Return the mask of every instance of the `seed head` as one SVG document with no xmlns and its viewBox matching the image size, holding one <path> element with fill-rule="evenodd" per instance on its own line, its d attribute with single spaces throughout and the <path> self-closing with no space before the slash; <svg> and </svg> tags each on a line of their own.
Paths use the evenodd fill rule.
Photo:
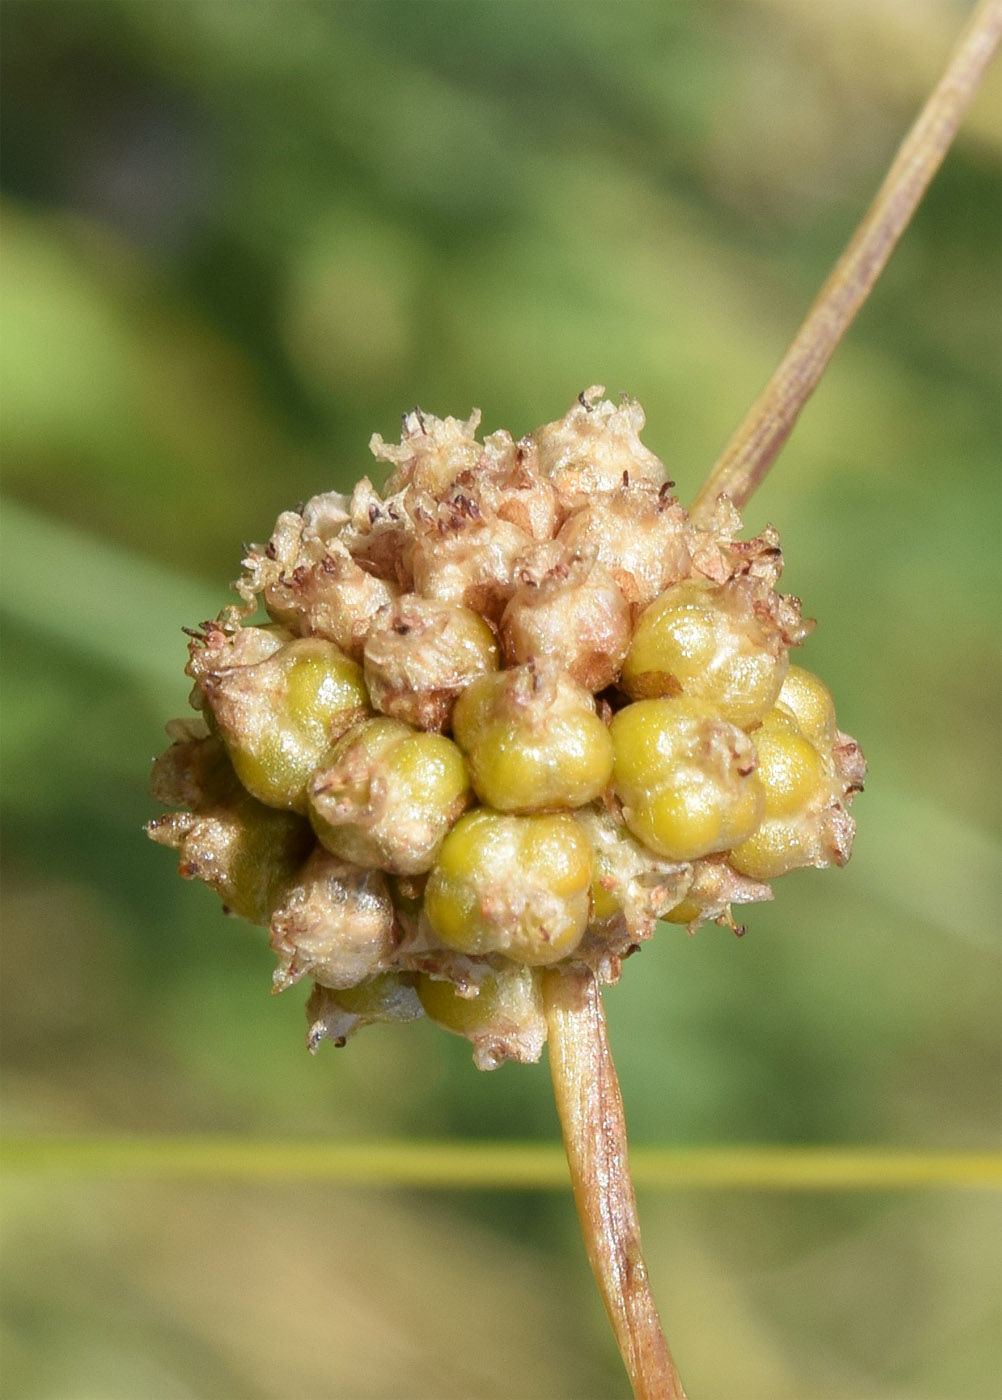
<svg viewBox="0 0 1002 1400">
<path fill-rule="evenodd" d="M 738 513 L 724 496 L 706 526 L 696 526 L 674 496 L 663 464 L 639 441 L 644 415 L 635 401 L 609 402 L 595 387 L 584 392 L 564 417 L 519 440 L 500 430 L 478 442 L 479 413 L 465 420 L 406 413 L 399 445 L 372 438 L 373 454 L 393 469 L 382 491 L 364 477 L 349 496 L 329 491 L 280 516 L 267 545 L 249 548 L 236 589 L 242 600 L 192 634 L 188 666 L 198 718 L 169 725 L 172 745 L 154 766 L 153 796 L 175 810 L 149 824 L 151 838 L 178 851 L 181 875 L 204 880 L 234 913 L 270 928 L 277 990 L 309 977 L 308 1046 L 343 1041 L 369 1023 L 427 1017 L 472 1041 L 478 1066 L 538 1059 L 546 1036 L 539 971 L 586 964 L 609 983 L 662 919 L 693 931 L 708 921 L 739 931 L 732 908 L 772 898 L 769 880 L 799 866 L 844 865 L 855 831 L 848 808 L 866 773 L 858 745 L 838 729 L 831 695 L 818 679 L 789 660 L 810 629 L 797 600 L 778 591 L 783 559 L 774 530 L 741 541 Z M 261 605 L 271 621 L 250 622 Z"/>
</svg>

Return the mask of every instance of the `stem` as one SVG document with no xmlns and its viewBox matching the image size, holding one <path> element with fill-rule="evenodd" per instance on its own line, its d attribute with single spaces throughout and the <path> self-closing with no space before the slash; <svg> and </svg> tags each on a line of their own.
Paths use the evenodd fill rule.
<svg viewBox="0 0 1002 1400">
<path fill-rule="evenodd" d="M 665 1341 L 643 1258 L 635 1196 L 629 1168 L 622 1098 L 608 1041 L 600 989 L 592 973 L 584 968 L 544 973 L 543 990 L 548 1026 L 549 1057 L 555 1096 L 574 1193 L 586 1249 L 637 1400 L 685 1400 L 685 1393 Z"/>
<path fill-rule="evenodd" d="M 903 142 L 871 206 L 819 294 L 800 329 L 768 383 L 739 426 L 695 498 L 690 514 L 700 523 L 709 520 L 718 497 L 725 493 L 739 509 L 763 480 L 843 336 L 872 289 L 946 153 L 1002 36 L 1002 0 L 980 0 L 954 49 L 943 76 Z"/>
</svg>

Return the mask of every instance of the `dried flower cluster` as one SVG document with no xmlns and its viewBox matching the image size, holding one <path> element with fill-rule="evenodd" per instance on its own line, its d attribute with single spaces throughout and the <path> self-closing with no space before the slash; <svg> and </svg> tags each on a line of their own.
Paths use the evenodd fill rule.
<svg viewBox="0 0 1002 1400">
<path fill-rule="evenodd" d="M 587 390 L 563 418 L 516 442 L 504 431 L 477 442 L 478 413 L 465 422 L 408 413 L 398 447 L 373 437 L 372 452 L 394 469 L 381 493 L 365 478 L 350 496 L 328 492 L 281 516 L 266 548 L 250 550 L 237 590 L 243 600 L 193 635 L 188 666 L 198 718 L 170 725 L 171 748 L 154 765 L 153 795 L 175 811 L 149 824 L 152 839 L 179 850 L 181 875 L 206 881 L 236 915 L 269 928 L 279 989 L 310 977 L 309 1045 L 344 1040 L 363 1023 L 427 1016 L 472 1040 L 478 1066 L 538 1059 L 547 1033 L 539 987 L 542 967 L 585 963 L 607 983 L 662 918 L 694 929 L 708 919 L 735 928 L 730 906 L 771 898 L 768 880 L 798 866 L 844 864 L 854 836 L 848 806 L 865 773 L 859 746 L 837 729 L 830 695 L 819 680 L 788 660 L 809 629 L 796 599 L 776 592 L 783 561 L 774 531 L 740 542 L 740 519 L 724 497 L 709 528 L 698 528 L 673 496 L 663 465 L 638 439 L 644 415 L 636 402 L 612 403 Z"/>
</svg>

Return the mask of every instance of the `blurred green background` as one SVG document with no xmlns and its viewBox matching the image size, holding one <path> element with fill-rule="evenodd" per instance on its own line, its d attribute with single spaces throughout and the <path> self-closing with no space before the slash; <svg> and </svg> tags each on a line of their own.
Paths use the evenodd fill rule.
<svg viewBox="0 0 1002 1400">
<path fill-rule="evenodd" d="M 4 794 L 4 1117 L 6 1136 L 92 1134 L 556 1139 L 546 1065 L 476 1074 L 466 1044 L 427 1025 L 367 1030 L 344 1052 L 306 1056 L 301 991 L 269 998 L 271 959 L 261 934 L 224 919 L 208 891 L 177 880 L 170 856 L 144 840 L 147 772 L 167 719 L 186 710 L 182 626 L 215 614 L 238 567 L 241 541 L 265 538 L 279 509 L 373 470 L 366 444 L 414 403 L 522 433 L 560 413 L 592 382 L 637 395 L 649 414 L 646 438 L 689 497 L 775 362 L 870 196 L 969 8 L 952 0 L 675 0 L 671 3 L 329 3 L 223 0 L 152 4 L 7 0 L 3 6 Z M 788 877 L 750 916 L 748 937 L 664 928 L 606 999 L 631 1130 L 637 1144 L 841 1143 L 930 1150 L 995 1148 L 999 1139 L 999 194 L 996 71 L 892 264 L 746 519 L 782 530 L 790 588 L 821 621 L 803 656 L 828 682 L 872 766 L 850 868 Z M 4 1394 L 17 1400 L 602 1400 L 628 1393 L 564 1194 L 375 1191 L 317 1185 L 65 1180 L 9 1173 L 4 1184 Z M 654 1286 L 690 1393 L 702 1400 L 970 1400 L 999 1394 L 999 1208 L 986 1191 L 838 1193 L 641 1192 L 641 1211 Z"/>
</svg>

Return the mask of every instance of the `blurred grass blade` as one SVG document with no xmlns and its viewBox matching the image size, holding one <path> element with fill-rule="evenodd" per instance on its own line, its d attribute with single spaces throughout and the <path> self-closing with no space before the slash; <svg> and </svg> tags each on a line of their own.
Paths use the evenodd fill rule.
<svg viewBox="0 0 1002 1400">
<path fill-rule="evenodd" d="M 150 1138 L 49 1138 L 9 1137 L 0 1148 L 0 1164 L 5 1174 L 106 1177 L 118 1176 L 256 1180 L 319 1179 L 354 1185 L 484 1189 L 567 1189 L 568 1173 L 563 1152 L 558 1144 L 493 1142 L 295 1141 L 189 1136 Z M 632 1175 L 640 1188 L 843 1191 L 946 1187 L 997 1188 L 1002 1185 L 1002 1153 L 914 1152 L 873 1148 L 755 1147 L 689 1149 L 638 1147 L 631 1150 Z"/>
<path fill-rule="evenodd" d="M 183 682 L 184 645 L 180 632 L 182 623 L 193 625 L 218 613 L 222 601 L 217 590 L 177 574 L 108 540 L 58 522 L 15 500 L 4 499 L 0 513 L 0 547 L 3 559 L 3 584 L 0 606 L 5 617 L 95 660 L 127 672 L 150 686 L 175 693 Z"/>
<path fill-rule="evenodd" d="M 877 783 L 867 794 L 866 839 L 859 842 L 853 858 L 852 875 L 872 897 L 900 909 L 911 917 L 988 952 L 1001 952 L 997 913 L 1002 895 L 1002 852 L 996 835 L 964 817 L 918 796 Z"/>
</svg>

